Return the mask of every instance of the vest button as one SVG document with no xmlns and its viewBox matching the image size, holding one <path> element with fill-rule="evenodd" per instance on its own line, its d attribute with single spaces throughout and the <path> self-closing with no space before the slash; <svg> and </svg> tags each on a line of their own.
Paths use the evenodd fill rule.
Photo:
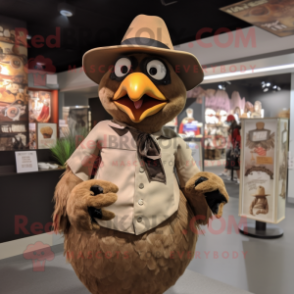
<svg viewBox="0 0 294 294">
<path fill-rule="evenodd" d="M 140 222 L 138 223 L 142 222 L 142 217 L 138 217 L 137 220 L 137 222 Z"/>
<path fill-rule="evenodd" d="M 141 198 L 139 201 L 138 199 L 138 203 L 141 207 L 142 206 L 144 202 L 143 201 Z"/>
<path fill-rule="evenodd" d="M 144 188 L 144 184 L 142 183 L 140 183 L 139 188 L 142 189 Z"/>
<path fill-rule="evenodd" d="M 144 172 L 144 168 L 142 167 L 141 166 L 139 170 L 141 174 L 142 173 Z"/>
</svg>

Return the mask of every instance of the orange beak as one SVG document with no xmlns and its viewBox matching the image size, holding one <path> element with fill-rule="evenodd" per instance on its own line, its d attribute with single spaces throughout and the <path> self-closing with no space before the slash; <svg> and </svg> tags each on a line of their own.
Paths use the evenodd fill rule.
<svg viewBox="0 0 294 294">
<path fill-rule="evenodd" d="M 147 117 L 153 115 L 158 112 L 167 104 L 167 100 L 150 79 L 144 74 L 139 72 L 135 72 L 130 74 L 123 80 L 118 89 L 114 95 L 113 100 L 115 104 L 121 110 L 127 114 L 133 122 L 138 123 L 145 119 Z"/>
</svg>

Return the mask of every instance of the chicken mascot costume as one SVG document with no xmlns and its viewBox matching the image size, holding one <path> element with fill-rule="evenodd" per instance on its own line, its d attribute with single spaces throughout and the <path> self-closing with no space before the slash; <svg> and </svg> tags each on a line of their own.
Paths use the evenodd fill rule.
<svg viewBox="0 0 294 294">
<path fill-rule="evenodd" d="M 195 252 L 198 225 L 206 225 L 211 216 L 221 217 L 224 205 L 229 198 L 222 180 L 214 174 L 207 172 L 200 172 L 193 159 L 187 144 L 174 132 L 164 126 L 181 112 L 186 102 L 186 91 L 198 85 L 203 79 L 203 72 L 201 66 L 195 56 L 189 53 L 174 50 L 165 22 L 160 17 L 140 15 L 133 20 L 120 45 L 92 49 L 83 55 L 83 65 L 86 75 L 99 85 L 99 97 L 103 106 L 113 119 L 99 122 L 78 147 L 67 162 L 67 168 L 55 191 L 55 208 L 53 219 L 55 232 L 63 232 L 65 239 L 64 244 L 65 254 L 79 278 L 92 294 L 162 294 L 175 283 L 184 272 Z M 176 252 L 185 253 L 181 258 Z"/>
</svg>

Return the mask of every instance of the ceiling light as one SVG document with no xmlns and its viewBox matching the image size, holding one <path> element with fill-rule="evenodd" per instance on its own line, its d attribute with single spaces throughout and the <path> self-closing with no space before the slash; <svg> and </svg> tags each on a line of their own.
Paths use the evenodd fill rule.
<svg viewBox="0 0 294 294">
<path fill-rule="evenodd" d="M 71 5 L 67 3 L 62 2 L 64 3 L 59 3 L 58 6 L 58 10 L 62 16 L 69 17 L 73 16 L 74 12 L 75 12 L 75 8 Z"/>
<path fill-rule="evenodd" d="M 269 89 L 270 88 L 265 88 L 264 87 L 263 92 L 267 92 Z"/>
<path fill-rule="evenodd" d="M 281 89 L 279 86 L 275 85 L 273 87 L 273 91 L 280 91 Z"/>
<path fill-rule="evenodd" d="M 165 6 L 166 6 L 177 3 L 179 1 L 175 0 L 177 1 L 173 0 L 161 0 L 162 5 Z"/>
<path fill-rule="evenodd" d="M 294 63 L 290 64 L 276 66 L 273 66 L 256 69 L 253 71 L 250 69 L 241 72 L 241 71 L 233 73 L 227 73 L 212 75 L 206 76 L 205 75 L 204 80 L 211 80 L 216 79 L 225 78 L 242 75 L 246 75 L 260 73 L 271 71 L 271 72 L 279 70 L 287 69 L 291 69 L 294 68 Z"/>
<path fill-rule="evenodd" d="M 73 14 L 71 11 L 65 10 L 60 10 L 60 14 L 67 17 L 71 17 Z"/>
<path fill-rule="evenodd" d="M 266 86 L 270 87 L 271 85 L 272 84 L 268 82 L 266 85 Z"/>
</svg>

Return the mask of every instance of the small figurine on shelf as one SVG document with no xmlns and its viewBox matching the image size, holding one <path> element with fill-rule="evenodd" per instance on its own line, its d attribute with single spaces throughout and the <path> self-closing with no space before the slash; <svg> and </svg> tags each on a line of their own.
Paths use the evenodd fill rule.
<svg viewBox="0 0 294 294">
<path fill-rule="evenodd" d="M 179 129 L 179 133 L 185 134 L 189 136 L 197 136 L 201 135 L 201 130 L 200 130 L 198 121 L 195 120 L 193 116 L 193 109 L 189 108 L 186 110 L 187 116 L 187 117 L 183 119 L 180 125 Z"/>
<path fill-rule="evenodd" d="M 255 101 L 254 107 L 254 111 L 255 112 L 251 113 L 251 118 L 261 118 L 262 116 L 262 105 L 260 101 Z"/>
<path fill-rule="evenodd" d="M 265 194 L 265 189 L 263 186 L 259 186 L 256 194 L 252 195 L 255 198 L 252 202 L 250 206 L 250 214 L 254 216 L 255 215 L 263 214 L 267 214 L 269 210 L 268 202 L 266 198 L 266 196 L 270 196 L 270 194 Z"/>
<path fill-rule="evenodd" d="M 252 113 L 254 112 L 254 107 L 248 100 L 245 104 L 244 113 L 239 117 L 244 118 L 250 118 Z"/>
</svg>

